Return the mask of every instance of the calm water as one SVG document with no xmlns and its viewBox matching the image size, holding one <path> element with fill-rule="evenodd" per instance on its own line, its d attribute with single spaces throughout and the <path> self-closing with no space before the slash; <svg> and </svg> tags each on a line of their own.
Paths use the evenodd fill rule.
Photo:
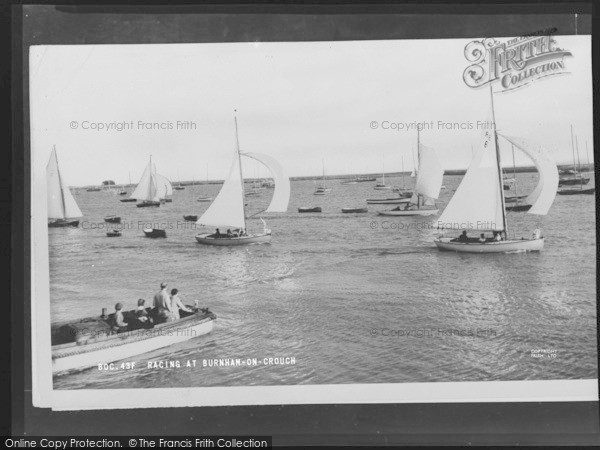
<svg viewBox="0 0 600 450">
<path fill-rule="evenodd" d="M 224 248 L 198 245 L 193 236 L 200 230 L 182 221 L 184 214 L 201 214 L 209 205 L 194 201 L 199 195 L 216 195 L 220 186 L 197 186 L 174 192 L 173 202 L 157 208 L 138 208 L 108 193 L 77 190 L 74 195 L 85 216 L 79 229 L 49 229 L 52 321 L 92 316 L 120 301 L 130 310 L 141 296 L 150 302 L 161 281 L 178 288 L 185 303 L 209 306 L 218 316 L 213 333 L 131 359 L 138 364 L 134 370 L 107 372 L 91 369 L 55 377 L 55 388 L 109 388 L 441 381 L 463 381 L 597 378 L 596 336 L 595 196 L 558 196 L 546 217 L 509 212 L 509 227 L 515 236 L 530 236 L 533 229 L 540 226 L 547 241 L 541 253 L 486 255 L 463 255 L 438 251 L 432 240 L 438 231 L 428 226 L 437 218 L 400 218 L 377 216 L 375 211 L 394 208 L 389 205 L 370 205 L 368 214 L 341 214 L 341 207 L 366 206 L 365 199 L 390 196 L 390 191 L 373 191 L 373 183 L 343 185 L 331 179 L 332 192 L 325 196 L 313 196 L 314 181 L 293 181 L 289 213 L 263 216 L 274 233 L 271 244 Z M 294 365 L 239 367 L 201 367 L 202 360 L 225 358 L 257 358 L 258 362 L 269 357 L 294 357 Z M 124 230 L 121 238 L 106 238 L 104 229 L 92 229 L 92 223 L 104 226 L 103 217 L 109 213 L 122 216 Z M 197 360 L 196 368 L 147 369 L 147 360 Z M 440 200 L 441 211 L 457 187 L 462 176 L 446 176 Z M 168 239 L 146 239 L 141 229 L 151 223 L 166 226 Z M 247 198 L 249 213 L 264 209 L 272 194 L 267 189 L 260 197 Z M 519 186 L 526 191 L 535 183 L 536 174 L 518 174 Z M 322 206 L 322 214 L 297 214 L 298 206 Z M 544 358 L 532 357 L 532 350 L 551 350 Z M 250 221 L 249 230 L 263 230 L 259 219 Z M 388 180 L 389 184 L 402 184 L 399 178 Z"/>
</svg>

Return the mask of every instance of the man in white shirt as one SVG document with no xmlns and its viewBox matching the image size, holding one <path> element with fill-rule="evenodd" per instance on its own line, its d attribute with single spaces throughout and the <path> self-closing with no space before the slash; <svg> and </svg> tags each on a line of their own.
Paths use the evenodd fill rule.
<svg viewBox="0 0 600 450">
<path fill-rule="evenodd" d="M 155 295 L 153 301 L 153 305 L 157 312 L 158 323 L 163 323 L 172 320 L 172 312 L 171 301 L 168 293 L 167 292 L 167 283 L 163 282 L 160 286 L 161 286 L 161 290 Z"/>
</svg>

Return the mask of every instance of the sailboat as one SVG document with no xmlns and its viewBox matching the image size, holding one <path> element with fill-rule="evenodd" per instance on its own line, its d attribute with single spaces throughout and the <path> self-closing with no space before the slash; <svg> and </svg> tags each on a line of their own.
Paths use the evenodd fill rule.
<svg viewBox="0 0 600 450">
<path fill-rule="evenodd" d="M 261 163 L 269 169 L 275 181 L 275 187 L 271 202 L 265 212 L 285 212 L 289 203 L 290 191 L 290 182 L 284 170 L 276 160 L 267 155 L 256 153 L 241 153 L 239 143 L 237 117 L 234 116 L 236 143 L 236 148 L 229 174 L 217 196 L 213 202 L 197 221 L 198 225 L 221 227 L 233 229 L 233 232 L 221 233 L 218 228 L 216 234 L 199 234 L 195 236 L 198 243 L 208 245 L 229 246 L 259 243 L 268 243 L 271 239 L 271 231 L 266 226 L 265 221 L 261 218 L 263 225 L 263 233 L 247 234 L 247 220 L 244 196 L 244 182 L 240 157 L 245 156 Z"/>
<path fill-rule="evenodd" d="M 579 188 L 567 189 L 562 189 L 558 191 L 558 194 L 563 195 L 593 195 L 595 192 L 595 187 L 584 189 L 583 185 L 588 183 L 590 179 L 589 177 L 584 177 L 581 171 L 581 166 L 579 156 L 577 137 L 575 137 L 575 146 L 573 146 L 573 130 L 571 125 L 571 134 L 573 150 L 574 176 L 561 177 L 559 183 L 559 187 L 566 185 L 579 185 Z M 575 161 L 575 151 L 577 155 L 577 161 Z M 575 163 L 577 163 L 577 167 L 575 167 Z"/>
<path fill-rule="evenodd" d="M 324 160 L 322 160 L 322 184 L 315 189 L 314 195 L 324 195 L 329 192 L 331 192 L 332 188 L 326 187 L 325 182 L 325 167 Z"/>
<path fill-rule="evenodd" d="M 433 241 L 440 250 L 473 253 L 498 253 L 532 251 L 540 251 L 544 245 L 544 240 L 539 229 L 534 230 L 532 238 L 508 239 L 507 232 L 507 219 L 502 178 L 500 151 L 498 143 L 498 133 L 494 127 L 493 131 L 484 130 L 482 142 L 458 188 L 437 222 L 438 229 L 463 229 L 463 234 L 458 238 L 438 237 Z M 544 163 L 550 159 L 546 158 L 539 166 L 540 174 L 538 184 L 530 196 L 532 206 L 528 212 L 532 214 L 546 215 L 556 195 L 556 187 L 558 183 L 558 173 L 556 165 Z M 492 88 L 490 84 L 491 123 L 497 123 L 495 119 Z M 467 230 L 475 230 L 482 233 L 479 239 L 467 237 Z M 494 231 L 494 239 L 486 239 L 483 232 Z M 529 155 L 537 156 L 542 151 L 528 148 Z M 503 136 L 518 146 L 514 140 Z"/>
<path fill-rule="evenodd" d="M 158 200 L 162 203 L 168 202 L 172 202 L 172 197 L 170 197 L 173 193 L 173 188 L 169 180 L 164 176 L 160 174 L 156 173 L 156 169 L 154 169 L 155 174 L 159 188 L 159 192 L 161 193 Z"/>
<path fill-rule="evenodd" d="M 46 168 L 47 186 L 48 227 L 65 227 L 69 226 L 76 227 L 79 225 L 79 220 L 74 220 L 82 217 L 83 215 L 63 178 L 60 173 L 55 146 L 53 146 L 52 152 Z"/>
<path fill-rule="evenodd" d="M 419 163 L 416 182 L 414 192 L 409 202 L 402 208 L 399 206 L 391 211 L 379 211 L 378 214 L 388 216 L 424 216 L 437 214 L 439 209 L 435 207 L 434 199 L 438 199 L 442 184 L 444 171 L 437 157 L 435 150 L 421 144 L 420 139 L 419 130 L 417 130 L 417 137 L 418 159 Z"/>
<path fill-rule="evenodd" d="M 182 190 L 186 189 L 181 185 L 181 182 L 179 176 L 178 177 L 179 181 L 177 185 L 172 189 L 177 190 Z"/>
<path fill-rule="evenodd" d="M 374 187 L 375 190 L 387 190 L 391 189 L 391 186 L 386 185 L 385 182 L 385 162 L 383 158 L 382 182 L 381 183 L 377 183 Z"/>
<path fill-rule="evenodd" d="M 416 168 L 418 164 L 418 153 L 417 156 L 417 163 L 415 163 L 414 147 L 412 151 L 413 163 L 413 169 L 410 176 L 412 178 L 416 178 L 417 174 L 417 170 Z"/>
<path fill-rule="evenodd" d="M 200 196 L 202 197 L 198 197 L 197 200 L 199 202 L 209 202 L 213 200 L 213 198 L 209 196 Z M 206 166 L 206 181 L 207 187 L 209 182 L 208 171 L 208 163 Z"/>
<path fill-rule="evenodd" d="M 513 168 L 513 181 L 510 187 L 514 188 L 514 196 L 509 197 L 505 197 L 505 203 L 514 203 L 514 204 L 506 206 L 506 210 L 509 211 L 521 212 L 528 211 L 532 205 L 527 203 L 523 203 L 523 200 L 528 196 L 522 195 L 518 195 L 518 191 L 516 179 L 516 168 L 515 157 L 514 144 L 511 143 L 512 154 Z M 506 190 L 506 183 L 503 188 Z"/>
<path fill-rule="evenodd" d="M 136 188 L 130 197 L 130 199 L 142 201 L 135 206 L 139 207 L 160 207 L 160 199 L 166 195 L 166 184 L 159 182 L 151 156 L 150 157 L 149 161 Z"/>
<path fill-rule="evenodd" d="M 121 201 L 119 202 L 136 202 L 136 199 L 134 198 L 124 198 L 119 200 Z M 119 195 L 126 195 L 127 193 L 128 192 L 124 190 L 120 192 Z M 131 180 L 131 176 L 129 171 L 129 185 L 127 186 L 131 186 L 132 185 Z"/>
<path fill-rule="evenodd" d="M 400 197 L 407 198 L 412 196 L 412 192 L 406 188 L 405 181 L 405 177 L 404 166 L 403 157 L 401 157 L 402 165 L 402 173 L 401 177 L 402 181 L 402 185 L 401 187 L 395 186 L 392 190 L 399 193 Z"/>
</svg>

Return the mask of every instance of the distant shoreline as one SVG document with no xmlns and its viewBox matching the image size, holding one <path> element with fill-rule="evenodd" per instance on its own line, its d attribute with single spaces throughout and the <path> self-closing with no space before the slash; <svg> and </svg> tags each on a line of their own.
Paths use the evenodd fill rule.
<svg viewBox="0 0 600 450">
<path fill-rule="evenodd" d="M 351 180 L 358 177 L 370 177 L 381 178 L 382 173 L 368 173 L 364 174 L 350 174 L 334 175 L 324 176 L 325 180 Z M 206 181 L 190 181 L 172 182 L 173 186 L 193 186 L 206 185 L 223 184 L 224 180 L 210 180 Z M 317 175 L 313 176 L 302 176 L 290 177 L 290 181 L 323 180 L 323 175 Z M 518 167 L 514 169 L 515 173 L 522 173 L 537 172 L 535 166 L 527 166 L 525 167 Z M 464 175 L 467 169 L 450 169 L 444 171 L 444 175 Z M 411 172 L 392 172 L 386 173 L 386 177 L 398 177 L 403 176 L 410 177 Z M 123 185 L 118 184 L 109 186 L 113 188 L 117 187 L 126 189 L 135 187 L 138 184 L 127 184 Z M 245 178 L 246 183 L 259 182 L 266 179 L 270 179 L 268 176 L 263 178 Z M 593 164 L 588 165 L 581 165 L 581 172 L 589 172 L 593 171 Z M 95 187 L 106 188 L 107 186 L 101 185 L 73 186 L 73 188 L 90 188 Z M 572 169 L 574 165 L 558 165 L 558 170 Z M 505 168 L 505 173 L 508 174 L 514 173 L 512 168 Z"/>
</svg>

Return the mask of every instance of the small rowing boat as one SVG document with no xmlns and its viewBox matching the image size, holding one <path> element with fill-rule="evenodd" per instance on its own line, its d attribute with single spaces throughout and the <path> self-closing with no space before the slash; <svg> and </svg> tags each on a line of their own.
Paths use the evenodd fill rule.
<svg viewBox="0 0 600 450">
<path fill-rule="evenodd" d="M 162 229 L 152 228 L 144 228 L 143 231 L 146 237 L 153 238 L 166 238 L 166 230 Z"/>
<path fill-rule="evenodd" d="M 342 213 L 367 213 L 368 211 L 368 209 L 363 207 L 364 208 L 343 208 L 341 209 Z"/>
<path fill-rule="evenodd" d="M 106 216 L 104 219 L 105 222 L 110 223 L 121 223 L 121 216 L 111 215 L 110 216 Z"/>
<path fill-rule="evenodd" d="M 107 237 L 120 237 L 122 234 L 123 233 L 119 230 L 111 230 L 106 233 Z"/>
<path fill-rule="evenodd" d="M 320 207 L 299 207 L 298 210 L 299 213 L 315 213 L 322 212 L 322 208 Z"/>
</svg>

